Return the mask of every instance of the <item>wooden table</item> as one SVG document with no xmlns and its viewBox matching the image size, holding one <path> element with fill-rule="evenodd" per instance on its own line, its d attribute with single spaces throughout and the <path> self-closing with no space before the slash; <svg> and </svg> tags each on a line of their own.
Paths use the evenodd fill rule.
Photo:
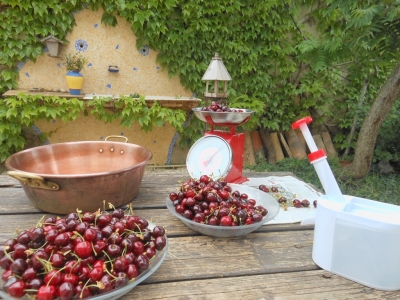
<svg viewBox="0 0 400 300">
<path fill-rule="evenodd" d="M 181 185 L 177 181 L 189 179 L 186 174 L 170 174 L 146 173 L 139 194 L 132 203 L 136 214 L 165 227 L 167 231 L 169 246 L 168 254 L 163 264 L 154 274 L 121 299 L 129 299 L 400 299 L 400 291 L 390 292 L 376 290 L 343 278 L 320 269 L 312 260 L 313 227 L 296 224 L 284 225 L 265 225 L 255 232 L 243 237 L 229 238 L 218 238 L 200 235 L 187 227 L 167 210 L 165 203 L 168 194 Z M 11 237 L 16 229 L 30 229 L 44 213 L 32 207 L 24 192 L 17 181 L 7 175 L 0 175 L 0 243 Z M 288 175 L 292 173 L 245 173 L 247 177 L 261 177 L 275 175 Z"/>
</svg>

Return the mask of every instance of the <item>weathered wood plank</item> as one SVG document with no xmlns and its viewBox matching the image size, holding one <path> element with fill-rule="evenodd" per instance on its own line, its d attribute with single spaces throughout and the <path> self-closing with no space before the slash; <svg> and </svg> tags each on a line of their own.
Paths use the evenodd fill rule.
<svg viewBox="0 0 400 300">
<path fill-rule="evenodd" d="M 168 237 L 169 249 L 166 259 L 158 271 L 149 278 L 146 282 L 155 282 L 178 281 L 197 279 L 218 278 L 259 274 L 319 269 L 311 259 L 311 251 L 313 238 L 309 231 L 295 232 L 284 232 L 252 233 L 246 236 L 233 238 L 217 238 L 206 236 Z"/>
<path fill-rule="evenodd" d="M 187 280 L 176 282 L 151 283 L 147 280 L 136 287 L 120 300 L 137 299 L 145 300 L 150 299 L 194 299 L 213 300 L 218 299 L 241 300 L 245 299 L 286 300 L 322 300 L 361 299 L 365 300 L 386 299 L 400 299 L 400 291 L 381 291 L 370 288 L 336 275 L 328 273 L 323 270 L 306 271 L 287 273 L 280 273 L 222 278 L 218 278 L 199 280 Z M 152 275 L 156 274 L 162 270 L 158 270 Z"/>
<path fill-rule="evenodd" d="M 181 221 L 174 216 L 166 209 L 155 209 L 143 210 L 134 208 L 134 213 L 148 220 L 151 220 L 155 223 L 165 227 L 170 236 L 182 236 L 195 235 L 200 236 L 201 234 L 194 231 L 181 222 Z M 34 226 L 43 215 L 52 216 L 52 214 L 42 213 L 37 214 L 17 215 L 2 215 L 0 219 L 0 243 L 13 236 L 16 230 L 20 230 L 29 229 Z M 307 231 L 312 233 L 313 226 L 300 226 L 298 222 L 294 224 L 276 225 L 266 225 L 262 226 L 255 232 L 282 232 L 290 230 L 293 231 Z"/>
<path fill-rule="evenodd" d="M 272 233 L 252 233 L 244 237 L 230 238 L 216 238 L 205 236 L 183 237 L 169 239 L 169 251 L 166 259 L 157 273 L 152 275 L 148 282 L 163 282 L 171 280 L 176 281 L 198 279 L 217 278 L 247 275 L 319 269 L 311 258 L 311 253 L 313 238 L 309 232 L 290 232 Z"/>
<path fill-rule="evenodd" d="M 18 186 L 20 186 L 20 185 L 19 181 L 7 175 L 0 175 L 0 187 Z"/>
<path fill-rule="evenodd" d="M 179 188 L 182 182 L 189 179 L 189 175 L 181 174 L 155 174 L 151 173 L 144 176 L 139 193 L 131 203 L 137 208 L 140 209 L 165 207 L 165 202 L 170 192 L 175 191 Z M 14 214 L 21 213 L 41 213 L 41 211 L 33 207 L 22 188 L 17 186 L 15 187 L 0 188 L 0 213 Z M 243 172 L 243 175 L 249 178 L 257 178 L 269 176 L 286 176 L 290 175 L 295 176 L 290 172 Z M 18 181 L 8 176 L 0 175 L 0 184 L 4 184 L 12 182 L 18 183 Z"/>
</svg>

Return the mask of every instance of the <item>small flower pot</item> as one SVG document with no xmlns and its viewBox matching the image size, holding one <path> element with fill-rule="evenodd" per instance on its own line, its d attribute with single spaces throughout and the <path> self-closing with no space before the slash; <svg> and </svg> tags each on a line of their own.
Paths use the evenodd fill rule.
<svg viewBox="0 0 400 300">
<path fill-rule="evenodd" d="M 66 76 L 67 84 L 71 95 L 80 95 L 81 93 L 82 88 L 83 84 L 83 75 L 78 71 L 71 71 L 66 74 Z"/>
</svg>

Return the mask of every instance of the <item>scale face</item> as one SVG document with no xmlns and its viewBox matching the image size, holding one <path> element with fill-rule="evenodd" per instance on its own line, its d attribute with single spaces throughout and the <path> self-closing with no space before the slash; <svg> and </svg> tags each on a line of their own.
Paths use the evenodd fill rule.
<svg viewBox="0 0 400 300">
<path fill-rule="evenodd" d="M 207 175 L 212 176 L 214 180 L 224 177 L 231 170 L 233 155 L 232 148 L 226 140 L 216 135 L 209 135 L 201 138 L 193 144 L 188 153 L 186 161 L 187 170 L 191 177 L 194 178 L 199 179 L 201 175 Z"/>
</svg>

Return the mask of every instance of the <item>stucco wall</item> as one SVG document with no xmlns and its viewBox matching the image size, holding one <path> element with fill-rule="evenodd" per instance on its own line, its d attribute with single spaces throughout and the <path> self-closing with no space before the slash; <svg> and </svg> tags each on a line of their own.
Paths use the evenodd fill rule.
<svg viewBox="0 0 400 300">
<path fill-rule="evenodd" d="M 75 13 L 76 25 L 73 30 L 66 38 L 70 44 L 62 46 L 60 57 L 50 57 L 46 52 L 36 60 L 19 63 L 20 75 L 18 83 L 20 89 L 42 88 L 51 91 L 68 91 L 65 78 L 66 70 L 62 63 L 62 57 L 67 53 L 81 52 L 88 60 L 87 66 L 82 71 L 84 82 L 82 94 L 90 93 L 120 95 L 124 95 L 136 93 L 149 96 L 186 96 L 191 97 L 192 93 L 184 88 L 177 77 L 169 78 L 166 70 L 162 70 L 156 62 L 157 52 L 148 48 L 136 49 L 136 36 L 132 33 L 129 23 L 117 16 L 118 23 L 116 27 L 106 26 L 101 23 L 102 10 L 94 11 L 85 9 Z M 48 142 L 53 143 L 86 140 L 100 140 L 109 135 L 123 135 L 129 138 L 129 142 L 145 146 L 153 152 L 152 164 L 160 165 L 169 164 L 185 164 L 185 151 L 179 155 L 172 156 L 176 138 L 174 128 L 167 123 L 160 127 L 155 127 L 152 132 L 146 134 L 137 123 L 128 129 L 119 126 L 118 121 L 113 124 L 105 124 L 90 117 L 83 116 L 72 122 L 65 123 L 55 120 L 51 122 L 41 121 L 36 124 L 37 130 L 48 134 Z M 108 71 L 109 65 L 118 66 L 119 72 L 114 74 Z"/>
<path fill-rule="evenodd" d="M 156 63 L 157 52 L 148 48 L 136 49 L 136 36 L 131 31 L 129 23 L 117 16 L 118 23 L 116 27 L 106 26 L 101 23 L 102 10 L 92 12 L 88 8 L 75 13 L 76 25 L 71 33 L 67 35 L 68 45 L 63 45 L 60 58 L 50 57 L 45 53 L 39 57 L 36 62 L 28 61 L 20 70 L 19 88 L 67 89 L 65 77 L 66 70 L 62 63 L 62 56 L 68 53 L 75 53 L 79 52 L 87 58 L 88 62 L 86 68 L 81 72 L 84 76 L 83 93 L 111 94 L 115 95 L 135 93 L 142 95 L 173 96 L 192 96 L 191 92 L 186 90 L 180 83 L 179 78 L 175 77 L 169 78 L 167 72 Z M 118 66 L 119 72 L 114 74 L 108 71 L 109 65 Z"/>
</svg>

